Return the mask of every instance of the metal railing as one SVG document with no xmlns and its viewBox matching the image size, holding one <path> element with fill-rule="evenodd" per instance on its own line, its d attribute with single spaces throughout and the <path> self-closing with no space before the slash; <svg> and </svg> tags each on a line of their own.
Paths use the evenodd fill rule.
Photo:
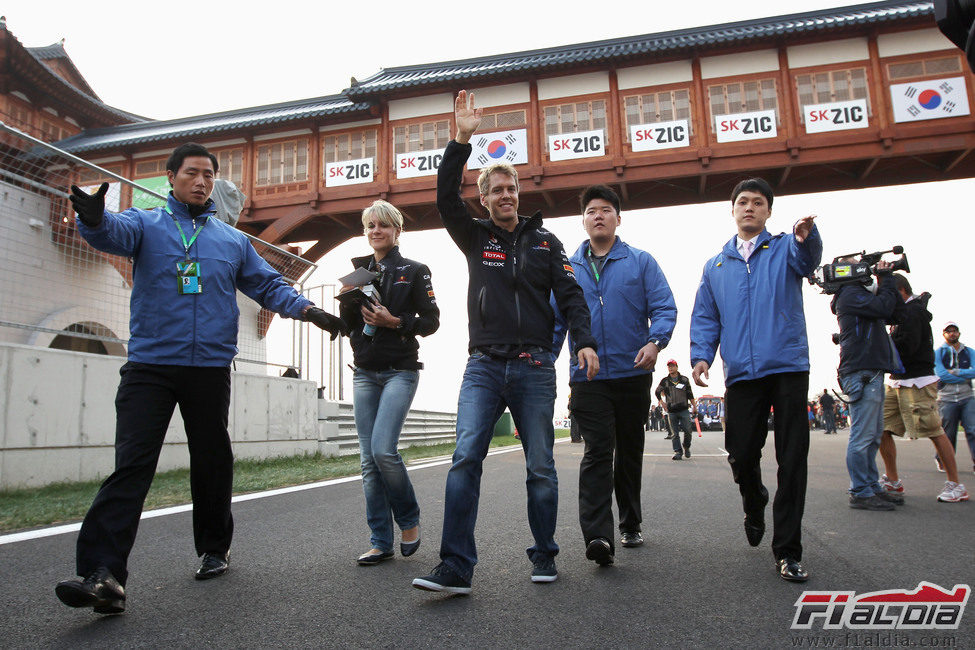
<svg viewBox="0 0 975 650">
<path fill-rule="evenodd" d="M 129 332 L 129 304 L 132 282 L 132 260 L 100 252 L 88 245 L 78 234 L 68 196 L 71 184 L 93 191 L 103 182 L 109 182 L 105 208 L 117 212 L 134 205 L 145 209 L 166 203 L 165 186 L 158 177 L 137 183 L 110 169 L 100 167 L 0 122 L 0 341 L 125 356 Z M 273 315 L 238 293 L 241 315 L 237 362 L 268 366 L 268 372 L 296 366 L 304 377 L 303 353 L 308 347 L 301 339 L 312 340 L 305 323 L 295 323 L 290 330 L 297 340 L 268 348 L 265 336 Z M 316 265 L 290 252 L 244 233 L 264 259 L 300 291 Z"/>
</svg>

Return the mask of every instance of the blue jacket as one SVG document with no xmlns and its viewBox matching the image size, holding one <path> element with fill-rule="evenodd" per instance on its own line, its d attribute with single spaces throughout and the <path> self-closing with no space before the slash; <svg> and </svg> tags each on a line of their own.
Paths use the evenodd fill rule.
<svg viewBox="0 0 975 650">
<path fill-rule="evenodd" d="M 94 248 L 111 254 L 133 258 L 133 285 L 130 303 L 130 336 L 128 350 L 128 360 L 142 363 L 190 366 L 228 366 L 236 355 L 239 314 L 236 295 L 236 288 L 268 310 L 300 320 L 302 310 L 311 303 L 286 282 L 256 251 L 244 234 L 216 218 L 212 203 L 195 221 L 197 227 L 206 219 L 205 224 L 189 251 L 191 259 L 200 263 L 202 294 L 180 295 L 177 290 L 177 263 L 185 259 L 184 248 L 173 218 L 178 218 L 188 242 L 193 235 L 194 224 L 187 207 L 169 194 L 167 204 L 172 216 L 162 208 L 147 210 L 132 208 L 118 214 L 105 211 L 102 224 L 92 230 L 77 219 L 79 233 Z"/>
<path fill-rule="evenodd" d="M 791 232 L 772 236 L 765 230 L 757 237 L 755 249 L 747 264 L 736 248 L 736 237 L 732 237 L 718 254 L 705 264 L 692 313 L 690 330 L 692 366 L 703 359 L 711 367 L 720 343 L 726 387 L 740 380 L 751 380 L 778 373 L 809 371 L 808 348 L 802 297 L 802 280 L 811 273 L 820 262 L 823 244 L 815 224 L 809 236 L 800 245 Z"/>
<path fill-rule="evenodd" d="M 971 367 L 975 359 L 975 350 L 963 345 L 956 355 L 953 347 L 946 343 L 935 350 L 935 372 L 938 376 L 942 384 L 970 384 L 971 380 L 975 378 L 975 368 Z M 950 368 L 957 370 L 957 375 L 949 372 Z"/>
<path fill-rule="evenodd" d="M 597 283 L 592 269 L 586 258 L 589 242 L 583 242 L 569 260 L 578 283 L 582 287 L 591 317 L 591 332 L 597 343 L 600 369 L 594 380 L 613 379 L 651 373 L 646 370 L 634 368 L 634 360 L 639 350 L 653 339 L 661 350 L 669 343 L 675 325 L 677 310 L 671 289 L 662 271 L 653 257 L 645 251 L 631 247 L 618 238 L 609 252 Z M 553 352 L 560 353 L 566 334 L 566 324 L 553 299 L 551 303 L 556 314 L 556 324 L 553 340 Z M 579 370 L 577 357 L 572 355 L 570 361 L 570 382 L 586 381 L 585 370 Z M 570 335 L 570 350 L 576 350 L 576 344 Z"/>
</svg>

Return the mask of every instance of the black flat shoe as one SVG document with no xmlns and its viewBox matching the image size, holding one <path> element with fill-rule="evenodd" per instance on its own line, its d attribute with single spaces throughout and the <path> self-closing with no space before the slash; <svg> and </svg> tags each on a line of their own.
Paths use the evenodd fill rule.
<svg viewBox="0 0 975 650">
<path fill-rule="evenodd" d="M 777 561 L 777 569 L 781 578 L 787 581 L 796 582 L 804 582 L 808 580 L 809 576 L 808 571 L 804 569 L 799 561 L 791 558 L 784 558 Z"/>
<path fill-rule="evenodd" d="M 408 557 L 414 554 L 418 549 L 420 545 L 421 539 L 418 535 L 416 540 L 412 542 L 401 542 L 400 547 L 401 553 L 404 557 Z"/>
<path fill-rule="evenodd" d="M 360 555 L 357 559 L 357 564 L 360 566 L 370 566 L 378 564 L 388 559 L 393 558 L 395 554 L 391 551 L 385 551 L 387 552 L 375 553 L 367 553 Z"/>
</svg>

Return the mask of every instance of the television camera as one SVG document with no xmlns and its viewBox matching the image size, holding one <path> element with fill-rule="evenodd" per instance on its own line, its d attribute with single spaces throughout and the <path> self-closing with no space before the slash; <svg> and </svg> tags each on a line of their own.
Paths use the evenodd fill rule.
<svg viewBox="0 0 975 650">
<path fill-rule="evenodd" d="M 825 295 L 834 294 L 843 287 L 850 284 L 859 284 L 866 285 L 870 284 L 876 271 L 876 265 L 886 253 L 891 253 L 900 256 L 886 272 L 891 273 L 898 270 L 910 271 L 908 262 L 902 246 L 894 246 L 891 250 L 868 253 L 864 251 L 846 254 L 835 257 L 832 262 L 816 269 L 808 279 L 810 284 L 814 284 L 820 287 Z"/>
</svg>

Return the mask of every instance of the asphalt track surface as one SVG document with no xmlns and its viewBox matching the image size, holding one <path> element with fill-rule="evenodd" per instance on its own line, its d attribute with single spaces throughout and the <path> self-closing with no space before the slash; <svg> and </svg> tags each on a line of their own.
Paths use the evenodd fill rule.
<svg viewBox="0 0 975 650">
<path fill-rule="evenodd" d="M 657 431 L 648 434 L 643 483 L 644 547 L 618 550 L 616 565 L 602 569 L 586 560 L 577 522 L 577 484 L 582 445 L 561 442 L 555 446 L 560 485 L 558 581 L 533 585 L 524 549 L 532 543 L 527 524 L 523 456 L 520 449 L 492 455 L 485 461 L 477 533 L 479 557 L 471 596 L 447 596 L 413 589 L 410 582 L 436 565 L 447 463 L 419 466 L 410 473 L 421 504 L 423 544 L 417 554 L 372 567 L 357 567 L 355 557 L 369 546 L 360 481 L 354 480 L 234 504 L 236 531 L 230 571 L 222 578 L 201 582 L 192 579 L 196 566 L 189 511 L 144 520 L 130 561 L 127 612 L 117 617 L 66 608 L 54 597 L 54 584 L 73 575 L 75 532 L 10 543 L 0 536 L 0 564 L 6 591 L 0 607 L 0 647 L 289 647 L 368 648 L 485 647 L 516 648 L 584 647 L 783 648 L 831 644 L 835 647 L 975 647 L 975 603 L 969 603 L 958 630 L 860 632 L 859 637 L 847 630 L 791 630 L 796 600 L 803 590 L 912 590 L 923 580 L 949 589 L 957 584 L 975 585 L 975 501 L 946 505 L 935 500 L 946 475 L 935 472 L 930 443 L 910 440 L 898 444 L 900 469 L 907 491 L 907 504 L 893 512 L 852 511 L 846 502 L 845 432 L 832 436 L 812 433 L 809 484 L 803 530 L 804 562 L 813 576 L 804 586 L 785 582 L 774 573 L 769 532 L 759 548 L 748 547 L 742 531 L 740 501 L 717 432 L 694 438 L 691 460 L 671 461 L 670 443 Z M 774 461 L 767 455 L 762 464 L 767 485 L 774 487 Z M 975 487 L 971 466 L 963 462 L 963 482 Z M 967 449 L 962 442 L 958 457 L 967 461 Z"/>
</svg>

